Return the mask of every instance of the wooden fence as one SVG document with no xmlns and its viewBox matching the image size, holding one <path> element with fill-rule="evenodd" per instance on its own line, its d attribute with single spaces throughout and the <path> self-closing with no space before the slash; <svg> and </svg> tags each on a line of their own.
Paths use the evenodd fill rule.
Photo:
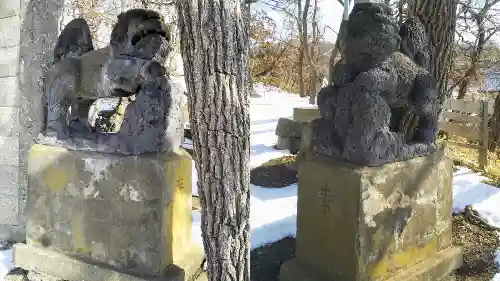
<svg viewBox="0 0 500 281">
<path fill-rule="evenodd" d="M 453 144 L 466 147 L 477 149 L 479 150 L 479 165 L 480 169 L 484 170 L 488 162 L 488 140 L 489 136 L 488 125 L 489 116 L 493 113 L 493 103 L 489 103 L 484 101 L 467 101 L 451 99 L 447 99 L 443 105 L 443 113 L 440 120 L 439 125 L 440 130 L 449 134 L 459 136 L 467 139 L 471 141 L 476 141 L 480 144 L 475 144 L 452 142 Z"/>
</svg>

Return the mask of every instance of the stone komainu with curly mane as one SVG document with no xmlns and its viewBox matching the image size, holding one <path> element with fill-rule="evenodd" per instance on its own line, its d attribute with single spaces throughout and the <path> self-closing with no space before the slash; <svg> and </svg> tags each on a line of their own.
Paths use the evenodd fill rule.
<svg viewBox="0 0 500 281">
<path fill-rule="evenodd" d="M 54 52 L 54 64 L 48 72 L 45 85 L 46 114 L 45 135 L 55 136 L 59 139 L 65 139 L 80 135 L 84 136 L 91 131 L 87 120 L 89 108 L 96 99 L 107 97 L 123 97 L 135 95 L 138 91 L 141 65 L 138 63 L 134 64 L 132 59 L 126 59 L 115 61 L 115 57 L 123 57 L 136 58 L 146 61 L 153 59 L 164 40 L 169 40 L 168 30 L 157 12 L 140 9 L 131 9 L 119 15 L 117 23 L 113 28 L 109 45 L 102 49 L 94 50 L 89 28 L 85 20 L 79 18 L 72 21 L 65 27 L 58 39 Z"/>
<path fill-rule="evenodd" d="M 316 120 L 312 123 L 311 150 L 316 153 L 366 166 L 375 166 L 426 155 L 435 149 L 438 121 L 439 104 L 437 96 L 436 83 L 431 74 L 424 67 L 428 60 L 425 43 L 425 33 L 417 33 L 422 30 L 411 18 L 401 29 L 391 20 L 389 6 L 382 4 L 360 3 L 355 5 L 350 15 L 341 46 L 342 61 L 332 71 L 333 85 L 322 90 L 318 96 L 318 104 L 322 118 Z M 418 117 L 418 123 L 414 131 L 409 132 L 400 129 L 399 124 L 405 123 L 405 115 L 397 113 L 411 111 Z"/>
</svg>

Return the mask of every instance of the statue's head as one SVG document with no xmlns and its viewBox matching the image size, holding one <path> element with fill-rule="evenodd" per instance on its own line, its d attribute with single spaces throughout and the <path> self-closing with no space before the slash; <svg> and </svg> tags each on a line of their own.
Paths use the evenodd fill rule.
<svg viewBox="0 0 500 281">
<path fill-rule="evenodd" d="M 111 35 L 110 44 L 114 54 L 119 56 L 124 54 L 144 59 L 149 60 L 154 58 L 161 46 L 164 40 L 170 41 L 170 34 L 167 26 L 163 21 L 161 15 L 155 11 L 142 9 L 132 9 L 120 14 L 117 22 L 113 28 Z"/>
<path fill-rule="evenodd" d="M 360 64 L 364 63 L 369 64 L 376 62 L 385 60 L 391 54 L 399 49 L 400 43 L 399 29 L 396 23 L 392 20 L 390 8 L 386 4 L 367 3 L 359 3 L 354 6 L 347 23 L 341 46 L 341 51 L 343 59 L 345 59 L 347 63 Z"/>
<path fill-rule="evenodd" d="M 145 60 L 128 56 L 117 56 L 112 60 L 108 60 L 107 67 L 103 68 L 103 85 L 106 89 L 112 96 L 125 97 L 134 95 L 138 90 L 140 82 L 140 73 L 142 68 L 148 60 Z"/>
<path fill-rule="evenodd" d="M 113 60 L 108 60 L 107 67 L 103 68 L 103 86 L 110 92 L 112 96 L 121 97 L 126 97 L 134 95 L 139 91 L 141 82 L 148 81 L 152 82 L 157 80 L 156 78 L 166 76 L 166 69 L 158 61 L 147 60 L 129 56 L 115 56 Z"/>
</svg>

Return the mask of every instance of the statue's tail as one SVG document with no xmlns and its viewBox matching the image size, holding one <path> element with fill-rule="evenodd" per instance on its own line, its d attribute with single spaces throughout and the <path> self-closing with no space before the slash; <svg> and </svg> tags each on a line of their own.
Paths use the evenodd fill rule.
<svg viewBox="0 0 500 281">
<path fill-rule="evenodd" d="M 82 18 L 76 18 L 69 22 L 62 31 L 58 38 L 56 45 L 54 49 L 54 64 L 61 60 L 70 57 L 76 57 L 81 55 L 87 52 L 94 50 L 90 28 L 87 22 Z"/>
</svg>

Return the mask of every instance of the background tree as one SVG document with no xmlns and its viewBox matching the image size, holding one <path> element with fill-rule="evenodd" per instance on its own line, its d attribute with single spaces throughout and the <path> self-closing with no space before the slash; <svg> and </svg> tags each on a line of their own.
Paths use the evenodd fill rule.
<svg viewBox="0 0 500 281">
<path fill-rule="evenodd" d="M 450 92 L 457 89 L 457 98 L 462 100 L 465 96 L 471 83 L 479 80 L 481 70 L 491 65 L 491 61 L 488 61 L 488 54 L 492 54 L 487 49 L 494 46 L 488 46 L 493 36 L 500 30 L 499 13 L 497 5 L 500 0 L 483 0 L 485 1 L 462 0 L 459 4 L 459 12 L 457 22 L 456 32 L 458 39 L 455 49 L 456 53 L 456 57 L 453 67 L 454 72 L 453 81 Z"/>
<path fill-rule="evenodd" d="M 277 32 L 281 35 L 268 41 L 268 50 L 273 50 L 274 55 L 277 59 L 272 72 L 266 72 L 267 77 L 253 76 L 258 80 L 281 87 L 286 90 L 299 93 L 303 97 L 309 96 L 311 101 L 314 102 L 317 89 L 322 81 L 322 77 L 327 71 L 329 54 L 334 45 L 323 40 L 325 32 L 328 27 L 321 24 L 321 17 L 319 12 L 320 0 L 261 0 L 259 2 L 261 6 L 280 15 L 282 20 L 281 30 L 273 32 Z M 264 10 L 258 10 L 253 13 L 262 13 Z M 252 57 L 253 61 L 257 61 L 260 58 Z"/>
<path fill-rule="evenodd" d="M 310 0 L 306 0 L 302 21 L 303 25 L 303 31 L 301 44 L 307 59 L 309 70 L 309 81 L 307 90 L 310 104 L 315 104 L 317 92 L 320 90 L 323 78 L 323 74 L 319 70 L 318 64 L 320 55 L 316 53 L 319 52 L 319 34 L 318 11 L 319 11 L 318 0 L 313 0 L 312 6 Z M 308 16 L 310 8 L 312 10 L 311 21 L 311 44 L 309 44 L 308 28 L 307 26 L 309 21 Z"/>
<path fill-rule="evenodd" d="M 212 281 L 246 281 L 250 279 L 249 249 L 250 245 L 249 207 L 250 197 L 249 165 L 250 147 L 249 89 L 250 81 L 248 66 L 248 31 L 247 6 L 240 0 L 178 0 L 177 6 L 183 58 L 185 69 L 185 77 L 189 94 L 190 120 L 193 129 L 193 139 L 198 177 L 198 187 L 201 205 L 201 227 L 207 263 L 208 278 Z"/>
<path fill-rule="evenodd" d="M 252 77 L 258 81 L 271 73 L 278 68 L 282 67 L 280 61 L 286 54 L 289 49 L 291 42 L 290 38 L 282 38 L 277 35 L 277 24 L 265 11 L 260 10 L 251 14 L 250 31 L 250 50 Z M 263 82 L 267 82 L 272 85 L 274 81 L 266 81 L 263 78 Z"/>
</svg>

